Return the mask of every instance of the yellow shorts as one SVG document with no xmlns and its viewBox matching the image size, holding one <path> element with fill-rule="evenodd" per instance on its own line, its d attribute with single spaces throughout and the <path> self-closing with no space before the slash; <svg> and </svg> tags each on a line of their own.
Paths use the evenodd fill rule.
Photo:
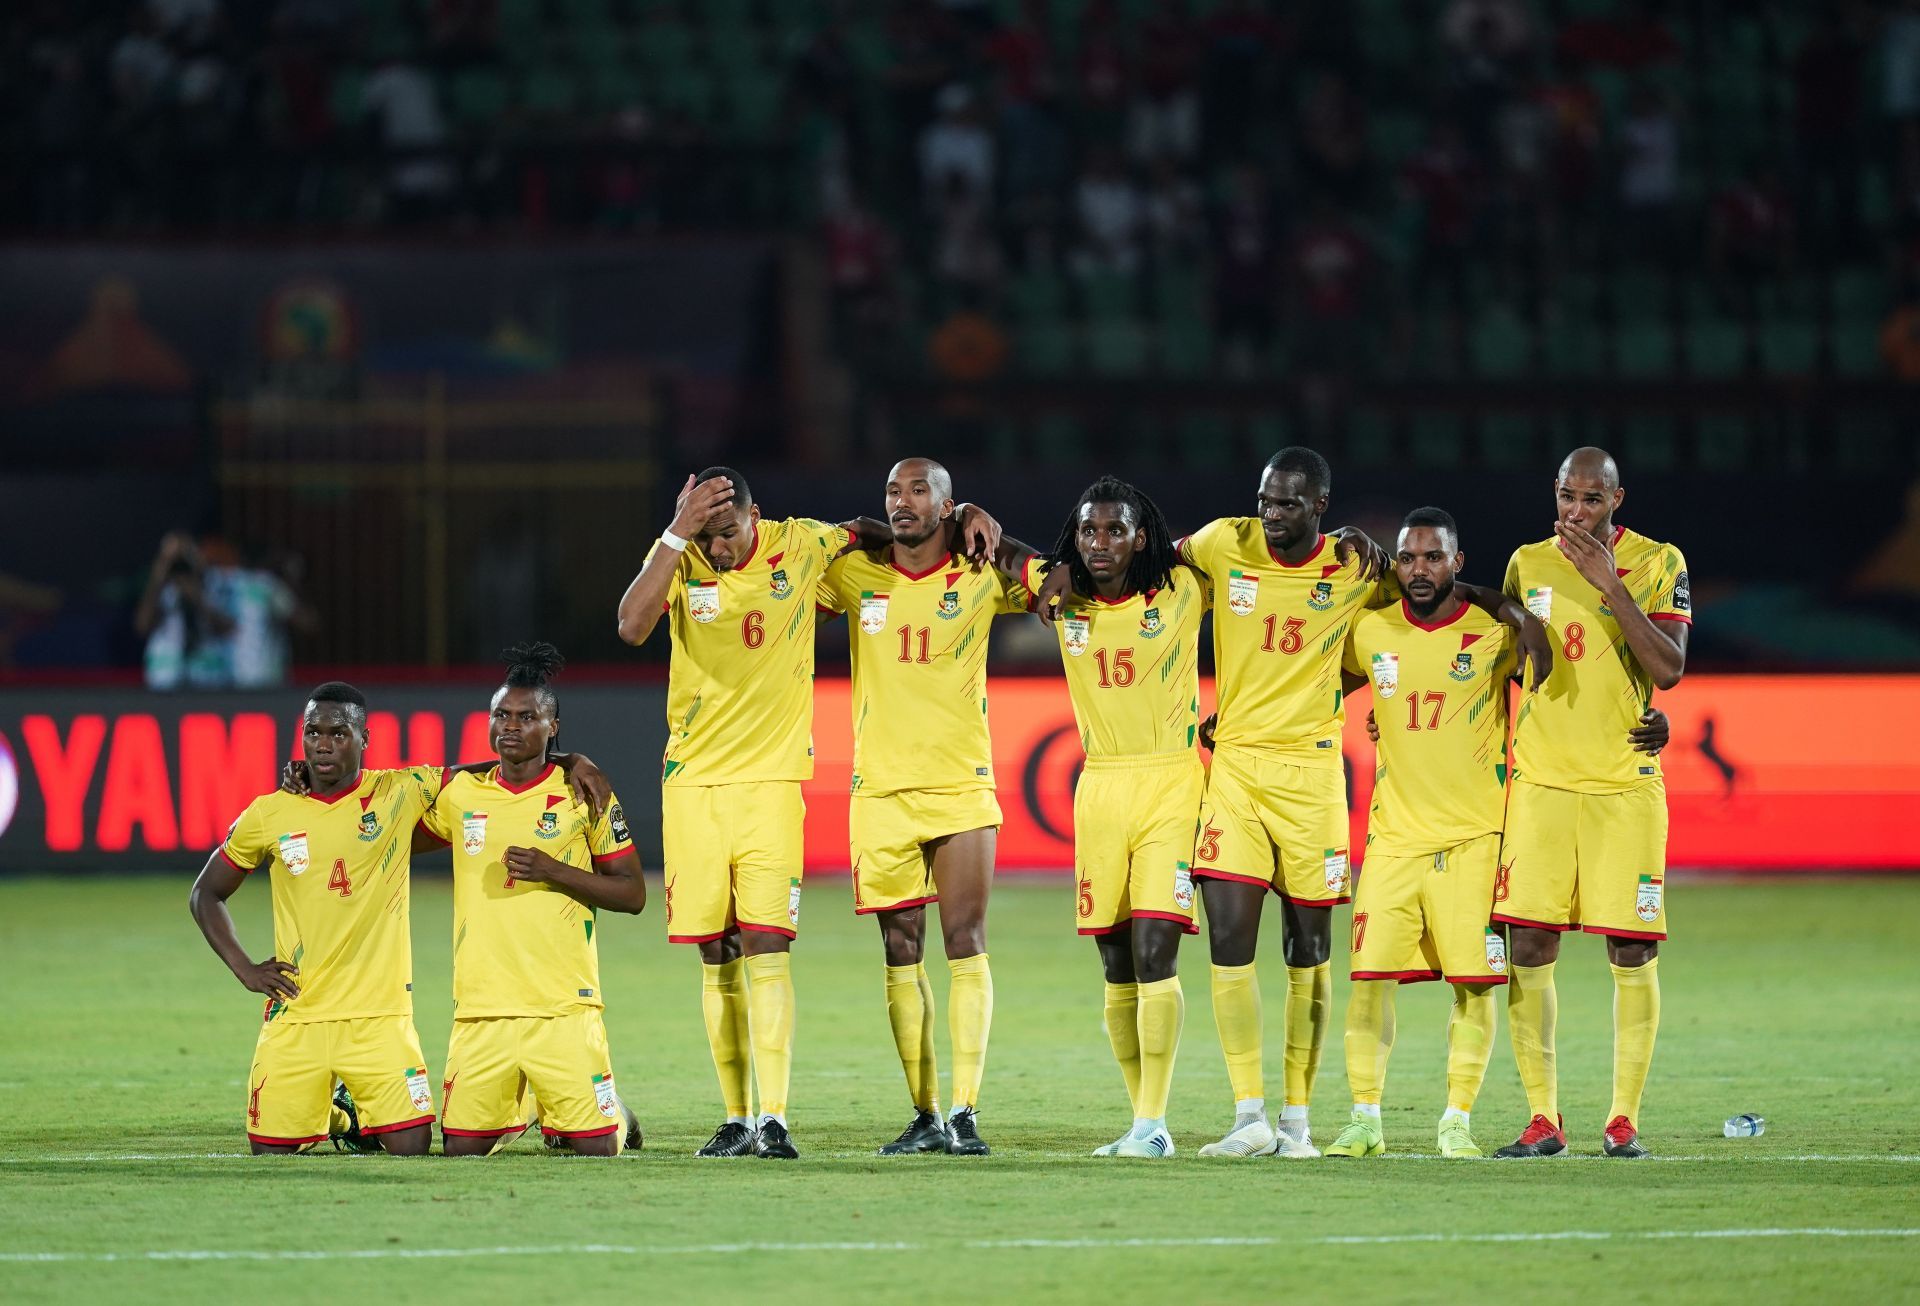
<svg viewBox="0 0 1920 1306">
<path fill-rule="evenodd" d="M 937 901 L 931 859 L 923 845 L 945 836 L 981 828 L 999 828 L 1003 819 L 994 791 L 988 787 L 954 790 L 906 790 L 883 794 L 854 793 L 850 798 L 849 833 L 856 914 L 902 909 Z"/>
<path fill-rule="evenodd" d="M 803 865 L 805 806 L 799 781 L 770 781 L 710 786 L 663 786 L 661 793 L 666 911 L 669 942 L 704 944 L 741 929 L 796 936 Z"/>
<path fill-rule="evenodd" d="M 1338 766 L 1304 766 L 1232 749 L 1215 752 L 1200 810 L 1200 828 L 1194 856 L 1194 876 L 1266 885 L 1291 902 L 1307 906 L 1329 906 L 1350 901 L 1349 822 L 1343 770 Z"/>
<path fill-rule="evenodd" d="M 1493 890 L 1499 863 L 1501 835 L 1487 834 L 1438 853 L 1404 858 L 1369 852 L 1357 880 L 1351 931 L 1350 977 L 1355 980 L 1398 980 L 1405 983 L 1443 978 L 1455 984 L 1503 984 L 1507 978 L 1507 957 L 1504 939 L 1489 926 Z"/>
<path fill-rule="evenodd" d="M 1123 928 L 1135 916 L 1177 921 L 1186 933 L 1198 932 L 1193 922 L 1194 893 L 1191 863 L 1205 773 L 1197 754 L 1190 752 L 1170 756 L 1088 760 L 1074 795 L 1077 924 L 1080 935 L 1101 935 Z"/>
<path fill-rule="evenodd" d="M 1586 794 L 1531 784 L 1516 778 L 1509 790 L 1503 856 L 1494 894 L 1494 921 L 1557 931 L 1581 929 L 1591 933 L 1636 940 L 1666 939 L 1664 880 L 1668 817 L 1663 779 L 1616 794 Z"/>
<path fill-rule="evenodd" d="M 500 1017 L 453 1021 L 442 1100 L 442 1133 L 451 1136 L 497 1138 L 526 1128 L 529 1091 L 537 1104 L 544 1135 L 573 1138 L 623 1134 L 623 1121 L 616 1098 L 608 1045 L 600 1008 L 585 1008 L 562 1015 L 541 1017 Z"/>
<path fill-rule="evenodd" d="M 254 1143 L 303 1146 L 326 1140 L 336 1080 L 343 1082 L 354 1100 L 362 1135 L 378 1135 L 430 1123 L 435 1120 L 426 1063 L 411 1015 L 393 1015 L 328 1021 L 292 1022 L 282 1019 L 267 1020 L 260 1032 L 248 1081 L 247 1134 Z"/>
</svg>

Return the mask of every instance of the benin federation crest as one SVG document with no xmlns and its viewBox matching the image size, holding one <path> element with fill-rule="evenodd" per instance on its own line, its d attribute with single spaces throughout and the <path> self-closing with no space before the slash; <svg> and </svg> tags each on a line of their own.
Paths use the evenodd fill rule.
<svg viewBox="0 0 1920 1306">
<path fill-rule="evenodd" d="M 1317 611 L 1329 610 L 1333 604 L 1333 590 L 1331 582 L 1323 580 L 1316 583 L 1306 598 L 1307 607 Z"/>
<path fill-rule="evenodd" d="M 720 614 L 720 599 L 719 584 L 717 580 L 703 581 L 688 580 L 686 595 L 689 614 L 694 620 L 703 624 L 710 623 Z"/>
<path fill-rule="evenodd" d="M 949 590 L 943 594 L 938 604 L 937 611 L 938 616 L 943 619 L 950 619 L 959 616 L 961 609 L 959 592 Z"/>
<path fill-rule="evenodd" d="M 590 1077 L 594 1093 L 596 1108 L 600 1114 L 609 1119 L 615 1118 L 619 1113 L 619 1103 L 611 1071 Z"/>
<path fill-rule="evenodd" d="M 542 839 L 552 839 L 559 834 L 559 826 L 556 812 L 549 810 L 541 813 L 536 824 L 536 836 Z"/>
<path fill-rule="evenodd" d="M 1643 922 L 1654 923 L 1661 915 L 1663 892 L 1663 876 L 1659 874 L 1647 874 L 1639 876 L 1636 897 L 1636 915 Z"/>
<path fill-rule="evenodd" d="M 886 625 L 889 595 L 881 592 L 863 592 L 861 596 L 859 622 L 862 632 L 868 634 L 878 634 Z"/>
<path fill-rule="evenodd" d="M 1398 688 L 1399 656 L 1396 652 L 1379 652 L 1372 655 L 1371 662 L 1371 677 L 1377 693 L 1382 699 L 1391 698 Z"/>
<path fill-rule="evenodd" d="M 360 818 L 358 824 L 358 837 L 360 841 L 370 842 L 378 838 L 381 832 L 378 816 L 373 810 L 367 810 Z"/>
<path fill-rule="evenodd" d="M 1140 624 L 1140 632 L 1143 638 L 1154 638 L 1164 630 L 1163 622 L 1157 607 L 1149 608 L 1143 613 Z"/>
<path fill-rule="evenodd" d="M 1323 850 L 1323 863 L 1324 881 L 1327 892 L 1337 895 L 1346 893 L 1348 888 L 1349 866 L 1348 849 L 1344 848 Z"/>
<path fill-rule="evenodd" d="M 1063 623 L 1063 641 L 1068 654 L 1076 657 L 1084 655 L 1088 648 L 1090 637 L 1090 619 L 1082 612 L 1069 611 Z"/>
<path fill-rule="evenodd" d="M 1473 675 L 1472 654 L 1463 651 L 1457 654 L 1449 671 L 1449 677 L 1457 681 L 1464 682 L 1471 680 Z"/>
<path fill-rule="evenodd" d="M 462 817 L 462 846 L 465 853 L 472 856 L 477 856 L 485 849 L 487 814 L 483 812 L 463 812 Z"/>
<path fill-rule="evenodd" d="M 427 1072 L 424 1067 L 408 1067 L 404 1072 L 404 1080 L 410 1100 L 416 1110 L 430 1111 L 432 1106 Z"/>
<path fill-rule="evenodd" d="M 1182 911 L 1191 911 L 1195 894 L 1190 865 L 1184 862 L 1176 862 L 1174 900 L 1177 908 Z"/>
<path fill-rule="evenodd" d="M 1507 970 L 1507 953 L 1505 940 L 1491 926 L 1485 929 L 1485 956 L 1489 974 L 1500 975 L 1505 974 Z"/>
<path fill-rule="evenodd" d="M 292 832 L 279 835 L 278 844 L 279 857 L 289 873 L 296 876 L 308 869 L 309 859 L 308 837 L 306 832 Z"/>
<path fill-rule="evenodd" d="M 1550 621 L 1551 615 L 1553 590 L 1549 585 L 1535 588 L 1527 588 L 1525 596 L 1525 606 L 1528 612 L 1542 622 Z"/>
<path fill-rule="evenodd" d="M 1228 599 L 1228 609 L 1237 616 L 1251 615 L 1257 601 L 1259 576 L 1234 570 L 1229 572 Z"/>
</svg>

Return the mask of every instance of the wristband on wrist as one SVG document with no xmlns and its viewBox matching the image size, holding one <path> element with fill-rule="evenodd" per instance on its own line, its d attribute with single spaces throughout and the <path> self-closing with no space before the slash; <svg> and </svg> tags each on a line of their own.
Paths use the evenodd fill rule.
<svg viewBox="0 0 1920 1306">
<path fill-rule="evenodd" d="M 675 551 L 684 552 L 690 541 L 675 534 L 669 529 L 663 529 L 659 537 L 661 544 Z"/>
</svg>

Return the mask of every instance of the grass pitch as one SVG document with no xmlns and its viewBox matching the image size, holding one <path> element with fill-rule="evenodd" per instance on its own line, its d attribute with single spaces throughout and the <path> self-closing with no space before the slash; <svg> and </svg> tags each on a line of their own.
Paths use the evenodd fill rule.
<svg viewBox="0 0 1920 1306">
<path fill-rule="evenodd" d="M 1359 1162 L 1202 1162 L 1193 1152 L 1228 1123 L 1231 1107 L 1210 1013 L 1204 944 L 1192 940 L 1183 959 L 1189 1014 L 1171 1112 L 1180 1155 L 1165 1163 L 1094 1160 L 1084 1155 L 1127 1125 L 1126 1098 L 1104 1042 L 1095 950 L 1073 934 L 1067 881 L 1006 876 L 996 892 L 991 937 L 998 1003 L 981 1120 L 993 1157 L 880 1160 L 871 1155 L 910 1115 L 885 1020 L 876 932 L 828 876 L 810 889 L 795 969 L 800 1008 L 792 1116 L 800 1163 L 692 1160 L 718 1118 L 692 949 L 664 944 L 659 916 L 602 919 L 601 955 L 616 1073 L 649 1132 L 645 1151 L 610 1163 L 552 1156 L 526 1141 L 488 1161 L 244 1157 L 243 1084 L 260 1009 L 202 944 L 187 914 L 185 879 L 0 879 L 0 988 L 8 1011 L 0 1066 L 0 1300 L 587 1301 L 623 1293 L 660 1301 L 1459 1301 L 1577 1297 L 1609 1301 L 1909 1300 L 1920 1294 L 1919 879 L 1683 880 L 1672 895 L 1676 940 L 1662 959 L 1664 1022 L 1641 1128 L 1656 1158 L 1629 1164 L 1596 1157 L 1608 1096 L 1610 983 L 1598 939 L 1570 937 L 1559 972 L 1562 1102 L 1577 1157 L 1545 1162 L 1440 1162 L 1432 1135 L 1443 1100 L 1444 995 L 1436 984 L 1403 988 L 1385 1111 L 1389 1157 Z M 438 1082 L 449 1024 L 449 885 L 429 874 L 415 888 L 417 1024 Z M 1489 1151 L 1517 1133 L 1525 1112 L 1503 1026 L 1474 1129 Z M 1325 1144 L 1345 1117 L 1347 1100 L 1337 1019 L 1314 1101 L 1316 1139 Z M 1263 961 L 1271 1089 L 1277 1094 L 1283 971 L 1272 921 Z M 251 885 L 234 900 L 243 936 L 259 955 L 271 945 L 267 894 Z M 1724 1140 L 1720 1121 L 1747 1110 L 1769 1119 L 1763 1139 Z M 930 966 L 944 1006 L 945 966 Z"/>
</svg>

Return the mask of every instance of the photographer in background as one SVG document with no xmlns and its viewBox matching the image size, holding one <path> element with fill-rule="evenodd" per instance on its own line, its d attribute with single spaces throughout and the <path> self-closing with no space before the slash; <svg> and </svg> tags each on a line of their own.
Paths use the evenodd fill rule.
<svg viewBox="0 0 1920 1306">
<path fill-rule="evenodd" d="M 145 640 L 144 669 L 148 689 L 223 688 L 231 682 L 229 637 L 237 624 L 217 601 L 200 548 L 186 532 L 176 530 L 164 536 L 134 614 L 135 629 Z"/>
</svg>

